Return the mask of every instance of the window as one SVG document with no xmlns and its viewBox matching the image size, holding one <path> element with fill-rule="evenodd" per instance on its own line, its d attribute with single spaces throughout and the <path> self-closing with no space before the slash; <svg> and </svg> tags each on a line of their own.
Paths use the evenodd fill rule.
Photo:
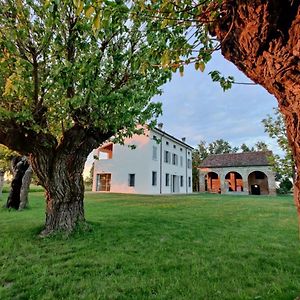
<svg viewBox="0 0 300 300">
<path fill-rule="evenodd" d="M 188 156 L 190 156 L 190 152 L 188 150 Z"/>
<path fill-rule="evenodd" d="M 135 185 L 135 174 L 129 174 L 128 183 L 128 184 L 130 187 L 134 187 Z"/>
<path fill-rule="evenodd" d="M 164 154 L 164 162 L 169 163 L 170 163 L 170 152 L 169 151 L 165 151 Z"/>
<path fill-rule="evenodd" d="M 183 150 L 181 147 L 180 149 L 181 153 Z"/>
<path fill-rule="evenodd" d="M 167 172 L 165 178 L 165 186 L 169 186 L 170 184 L 170 176 Z"/>
<path fill-rule="evenodd" d="M 191 177 L 188 177 L 188 186 L 191 187 Z"/>
<path fill-rule="evenodd" d="M 166 145 L 169 145 L 169 143 L 170 142 L 166 141 Z"/>
<path fill-rule="evenodd" d="M 172 164 L 174 165 L 178 165 L 178 158 L 177 154 L 173 154 L 172 157 Z"/>
<path fill-rule="evenodd" d="M 183 156 L 180 156 L 180 165 L 182 168 L 183 164 Z"/>
<path fill-rule="evenodd" d="M 152 186 L 156 186 L 157 184 L 157 172 L 153 171 L 152 172 Z"/>
<path fill-rule="evenodd" d="M 157 139 L 156 135 L 153 135 L 153 140 L 157 140 Z"/>
<path fill-rule="evenodd" d="M 173 145 L 173 148 L 176 149 L 176 145 Z"/>
<path fill-rule="evenodd" d="M 157 160 L 157 147 L 155 146 L 153 146 L 152 158 L 153 160 Z"/>
<path fill-rule="evenodd" d="M 192 168 L 192 164 L 191 159 L 188 159 L 188 168 L 191 169 Z"/>
<path fill-rule="evenodd" d="M 183 187 L 183 176 L 180 176 L 180 186 Z"/>
</svg>

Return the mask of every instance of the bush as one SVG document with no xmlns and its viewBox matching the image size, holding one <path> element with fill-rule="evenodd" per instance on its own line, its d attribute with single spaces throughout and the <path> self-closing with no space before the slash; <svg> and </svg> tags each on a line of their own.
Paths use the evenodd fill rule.
<svg viewBox="0 0 300 300">
<path fill-rule="evenodd" d="M 293 186 L 293 184 L 289 178 L 282 178 L 280 183 L 279 185 L 279 189 L 277 189 L 277 192 L 280 194 L 286 194 L 291 193 Z"/>
</svg>

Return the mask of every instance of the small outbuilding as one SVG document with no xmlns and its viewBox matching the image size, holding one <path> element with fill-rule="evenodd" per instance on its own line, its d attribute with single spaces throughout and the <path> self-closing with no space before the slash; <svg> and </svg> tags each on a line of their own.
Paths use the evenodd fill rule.
<svg viewBox="0 0 300 300">
<path fill-rule="evenodd" d="M 228 194 L 232 193 L 256 195 L 272 195 L 276 194 L 276 190 L 275 175 L 269 162 L 269 158 L 273 153 L 270 151 L 260 151 L 256 152 L 232 153 L 211 155 L 204 159 L 199 168 L 199 174 L 200 192 L 205 192 Z"/>
</svg>

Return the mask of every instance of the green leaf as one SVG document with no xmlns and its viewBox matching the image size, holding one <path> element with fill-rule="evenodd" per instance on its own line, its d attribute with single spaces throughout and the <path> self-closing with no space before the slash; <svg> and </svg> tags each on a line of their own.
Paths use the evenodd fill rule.
<svg viewBox="0 0 300 300">
<path fill-rule="evenodd" d="M 95 8 L 93 6 L 89 6 L 86 10 L 85 12 L 85 16 L 89 18 L 95 11 Z"/>
</svg>

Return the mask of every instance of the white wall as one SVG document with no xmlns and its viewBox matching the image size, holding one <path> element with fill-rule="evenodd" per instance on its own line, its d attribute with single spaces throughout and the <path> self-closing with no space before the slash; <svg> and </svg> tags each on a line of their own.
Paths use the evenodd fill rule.
<svg viewBox="0 0 300 300">
<path fill-rule="evenodd" d="M 162 136 L 161 132 L 156 131 L 146 132 L 146 135 L 137 135 L 130 139 L 125 139 L 125 145 L 113 145 L 113 154 L 112 159 L 100 159 L 95 161 L 93 187 L 93 191 L 96 191 L 96 175 L 103 173 L 111 173 L 111 187 L 110 192 L 149 194 L 171 193 L 172 185 L 172 175 L 183 176 L 183 187 L 180 187 L 180 177 L 179 180 L 179 193 L 192 193 L 192 187 L 187 187 L 189 176 L 192 183 L 192 169 L 186 169 L 187 162 L 187 158 L 191 158 L 191 149 L 187 149 L 182 145 L 166 136 Z M 173 165 L 171 159 L 171 163 L 164 163 L 164 150 L 178 154 L 178 165 Z M 129 174 L 135 174 L 135 186 L 131 188 L 128 184 Z M 152 171 L 157 172 L 157 185 L 152 187 Z M 165 174 L 170 173 L 170 186 L 165 186 Z M 157 159 L 153 160 L 153 146 L 157 148 Z M 153 138 L 154 135 L 162 141 L 158 144 Z M 136 145 L 136 149 L 131 149 L 127 146 L 132 144 Z M 180 156 L 183 156 L 183 167 L 180 166 Z M 165 145 L 167 140 L 170 145 Z"/>
</svg>

